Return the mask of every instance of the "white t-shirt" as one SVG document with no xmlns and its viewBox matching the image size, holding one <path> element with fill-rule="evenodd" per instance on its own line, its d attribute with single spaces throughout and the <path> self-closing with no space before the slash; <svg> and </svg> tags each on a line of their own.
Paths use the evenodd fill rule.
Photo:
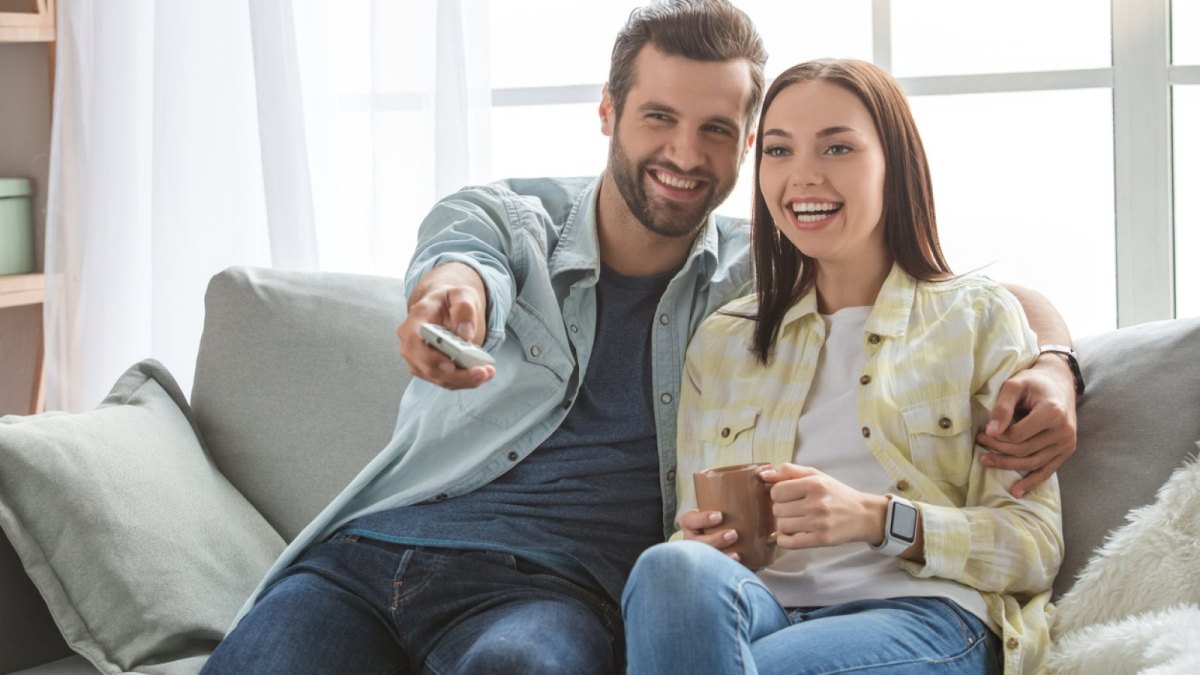
<svg viewBox="0 0 1200 675">
<path fill-rule="evenodd" d="M 812 386 L 798 423 L 794 462 L 815 468 L 860 491 L 877 494 L 888 493 L 892 482 L 863 441 L 857 411 L 857 383 L 868 357 L 862 346 L 866 322 L 872 307 L 847 307 L 831 315 L 822 315 L 826 325 L 826 336 Z M 996 630 L 987 616 L 987 608 L 981 593 L 970 587 L 947 579 L 914 577 L 900 568 L 897 558 L 881 555 L 861 541 L 837 546 L 802 550 L 780 550 L 774 563 L 758 574 L 784 607 L 812 607 L 833 605 L 862 599 L 913 596 L 949 598 Z"/>
</svg>

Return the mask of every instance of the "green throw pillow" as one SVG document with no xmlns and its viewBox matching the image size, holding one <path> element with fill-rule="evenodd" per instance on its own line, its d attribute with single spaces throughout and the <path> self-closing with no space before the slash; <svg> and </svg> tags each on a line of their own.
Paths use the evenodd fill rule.
<svg viewBox="0 0 1200 675">
<path fill-rule="evenodd" d="M 243 602 L 284 546 L 282 539 L 215 467 L 196 431 L 189 406 L 175 381 L 161 364 L 147 360 L 126 371 L 97 410 L 78 414 L 54 413 L 0 419 L 0 523 L 69 645 L 103 672 L 195 672 L 220 639 Z"/>
</svg>

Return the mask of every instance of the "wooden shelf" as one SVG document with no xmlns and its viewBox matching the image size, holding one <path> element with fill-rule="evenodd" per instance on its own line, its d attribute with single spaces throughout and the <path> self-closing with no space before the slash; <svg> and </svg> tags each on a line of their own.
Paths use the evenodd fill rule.
<svg viewBox="0 0 1200 675">
<path fill-rule="evenodd" d="M 44 302 L 44 274 L 19 274 L 17 275 L 0 275 L 0 309 L 6 308 L 40 304 Z"/>
<path fill-rule="evenodd" d="M 44 346 L 43 342 L 45 281 L 44 274 L 0 275 L 0 338 L 0 371 L 5 375 L 0 381 L 0 413 L 36 414 L 44 409 Z M 26 0 L 27 12 L 11 11 L 0 12 L 0 43 L 46 43 L 49 50 L 49 87 L 52 111 L 55 67 L 55 43 L 57 35 L 57 0 Z"/>
<path fill-rule="evenodd" d="M 0 12 L 0 42 L 53 42 L 56 38 L 56 0 L 29 0 L 30 12 Z"/>
</svg>

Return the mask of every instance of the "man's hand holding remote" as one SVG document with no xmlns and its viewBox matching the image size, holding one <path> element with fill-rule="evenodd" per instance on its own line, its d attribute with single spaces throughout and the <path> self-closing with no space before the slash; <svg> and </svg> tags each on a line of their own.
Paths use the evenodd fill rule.
<svg viewBox="0 0 1200 675">
<path fill-rule="evenodd" d="M 457 367 L 451 359 L 426 344 L 420 334 L 420 326 L 426 322 L 443 326 L 468 341 L 480 346 L 486 335 L 487 298 L 482 279 L 471 267 L 460 263 L 448 263 L 432 270 L 423 277 L 409 297 L 407 316 L 396 332 L 401 342 L 400 352 L 413 375 L 448 389 L 475 388 L 495 376 L 495 366 L 485 365 L 465 369 Z"/>
</svg>

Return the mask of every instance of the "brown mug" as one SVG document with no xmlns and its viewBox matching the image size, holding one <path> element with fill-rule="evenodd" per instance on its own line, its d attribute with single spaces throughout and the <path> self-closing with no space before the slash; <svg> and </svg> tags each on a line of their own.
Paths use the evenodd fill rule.
<svg viewBox="0 0 1200 675">
<path fill-rule="evenodd" d="M 721 511 L 723 521 L 714 530 L 735 529 L 738 539 L 723 552 L 738 554 L 740 562 L 751 570 L 756 570 L 770 563 L 774 556 L 776 523 L 772 508 L 773 504 L 770 495 L 771 486 L 759 477 L 759 472 L 771 465 L 767 463 L 751 463 L 709 469 L 693 473 L 698 509 L 704 511 Z"/>
</svg>

